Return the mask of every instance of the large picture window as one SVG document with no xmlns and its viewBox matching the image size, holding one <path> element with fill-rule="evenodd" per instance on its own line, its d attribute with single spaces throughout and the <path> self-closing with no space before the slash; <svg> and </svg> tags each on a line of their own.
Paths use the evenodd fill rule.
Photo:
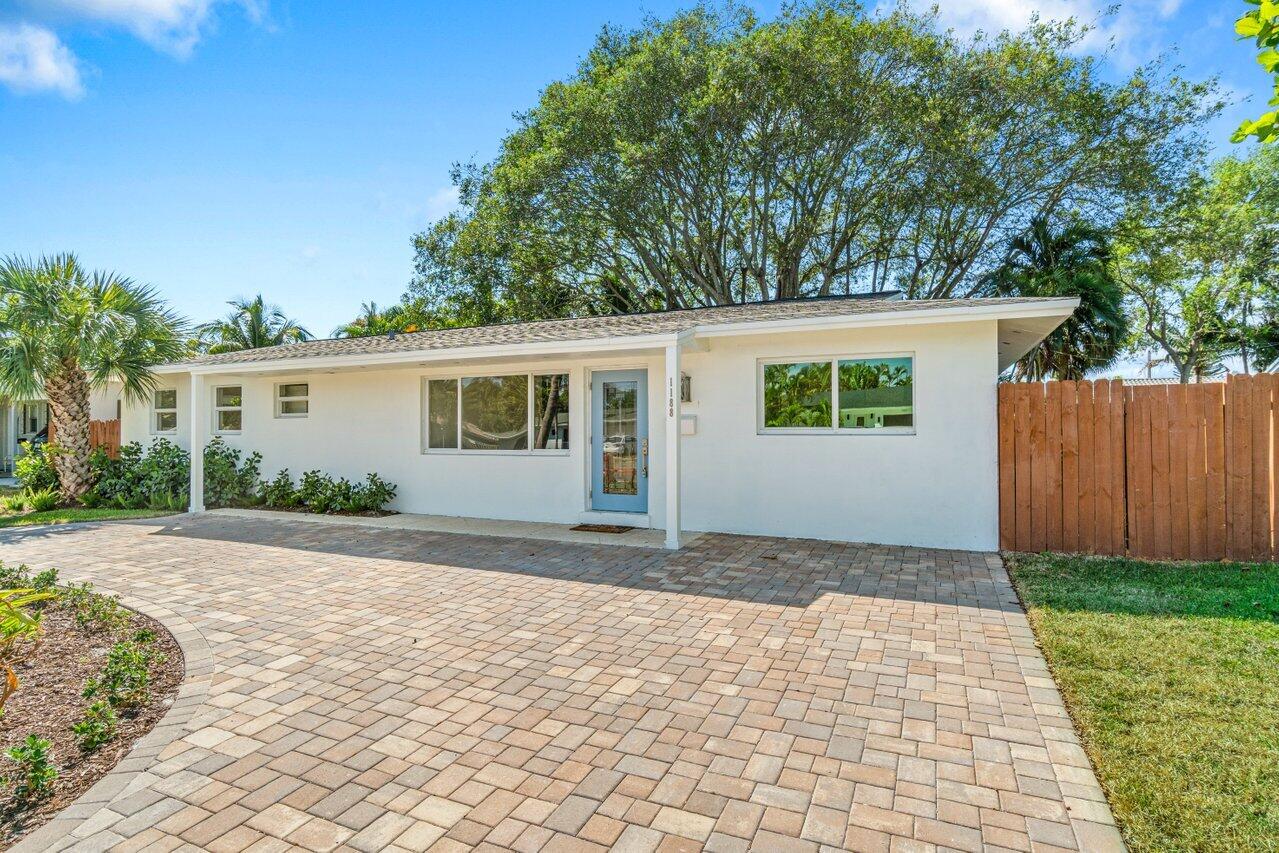
<svg viewBox="0 0 1279 853">
<path fill-rule="evenodd" d="M 768 431 L 860 432 L 870 430 L 889 432 L 914 432 L 913 391 L 913 358 L 908 355 L 895 355 L 762 363 L 760 373 L 761 430 Z"/>
<path fill-rule="evenodd" d="M 510 452 L 563 451 L 569 448 L 568 402 L 568 374 L 529 374 L 427 379 L 424 392 L 425 450 L 456 450 L 472 452 L 501 451 Z"/>
</svg>

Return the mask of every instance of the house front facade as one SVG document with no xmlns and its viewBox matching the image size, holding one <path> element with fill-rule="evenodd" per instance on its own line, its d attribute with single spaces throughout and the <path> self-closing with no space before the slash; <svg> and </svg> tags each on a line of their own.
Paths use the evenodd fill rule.
<svg viewBox="0 0 1279 853">
<path fill-rule="evenodd" d="M 399 487 L 393 508 L 402 512 L 560 523 L 595 522 L 664 529 L 668 547 L 678 547 L 681 531 L 741 533 L 992 551 L 998 544 L 996 381 L 999 373 L 1070 315 L 1077 303 L 1072 298 L 908 301 L 876 296 L 828 298 L 319 341 L 212 356 L 159 368 L 161 385 L 147 403 L 124 405 L 121 440 L 148 442 L 161 437 L 199 449 L 216 435 L 245 452 L 261 452 L 265 477 L 287 467 L 295 478 L 311 468 L 356 480 L 374 471 Z M 202 471 L 192 466 L 192 509 L 202 509 Z"/>
</svg>

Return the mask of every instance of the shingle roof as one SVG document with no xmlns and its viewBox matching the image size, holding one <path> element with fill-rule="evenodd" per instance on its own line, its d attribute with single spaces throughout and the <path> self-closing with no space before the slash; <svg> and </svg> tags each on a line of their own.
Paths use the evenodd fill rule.
<svg viewBox="0 0 1279 853">
<path fill-rule="evenodd" d="M 422 352 L 456 348 L 576 341 L 675 333 L 699 327 L 738 323 L 940 309 L 1047 301 L 1035 298 L 907 300 L 890 298 L 893 294 L 859 295 L 813 298 L 635 314 L 600 316 L 424 331 L 386 336 L 326 339 L 199 357 L 182 363 L 183 367 L 246 364 L 288 359 L 317 358 Z"/>
</svg>

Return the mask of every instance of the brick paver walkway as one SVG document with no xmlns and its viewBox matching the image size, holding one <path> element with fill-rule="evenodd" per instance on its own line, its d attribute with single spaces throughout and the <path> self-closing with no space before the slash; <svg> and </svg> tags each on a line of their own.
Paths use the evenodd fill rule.
<svg viewBox="0 0 1279 853">
<path fill-rule="evenodd" d="M 1118 834 L 998 558 L 993 555 L 713 535 L 680 552 L 210 516 L 0 535 L 0 559 L 50 566 L 184 616 L 207 640 L 214 668 L 207 698 L 154 763 L 59 843 L 92 849 L 329 850 L 559 849 L 869 850 L 1117 848 Z"/>
</svg>

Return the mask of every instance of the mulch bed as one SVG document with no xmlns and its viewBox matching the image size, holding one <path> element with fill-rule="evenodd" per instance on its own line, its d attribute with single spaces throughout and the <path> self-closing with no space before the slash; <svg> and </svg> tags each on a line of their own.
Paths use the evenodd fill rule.
<svg viewBox="0 0 1279 853">
<path fill-rule="evenodd" d="M 25 811 L 17 812 L 8 788 L 0 790 L 0 849 L 6 849 L 50 819 L 88 789 L 128 754 L 133 744 L 153 728 L 171 706 L 186 669 L 177 641 L 157 621 L 132 611 L 130 627 L 119 635 L 83 633 L 75 624 L 70 612 L 56 606 L 47 608 L 42 617 L 41 644 L 32 661 L 16 669 L 21 686 L 7 701 L 0 724 L 0 754 L 21 742 L 31 733 L 48 740 L 59 772 L 52 797 Z M 133 713 L 120 713 L 115 738 L 88 755 L 81 752 L 71 726 L 80 720 L 89 701 L 80 697 L 85 680 L 101 672 L 112 643 L 145 627 L 155 633 L 154 645 L 166 658 L 151 669 L 151 704 Z M 7 756 L 0 755 L 1 776 L 15 766 Z"/>
<path fill-rule="evenodd" d="M 346 511 L 339 511 L 324 513 L 314 512 L 304 507 L 289 507 L 279 506 L 269 507 L 261 505 L 256 505 L 243 508 L 254 510 L 288 512 L 305 515 L 322 515 L 346 517 L 369 517 L 374 518 L 390 516 L 400 514 L 396 511 L 390 510 L 371 510 L 354 512 Z"/>
</svg>

